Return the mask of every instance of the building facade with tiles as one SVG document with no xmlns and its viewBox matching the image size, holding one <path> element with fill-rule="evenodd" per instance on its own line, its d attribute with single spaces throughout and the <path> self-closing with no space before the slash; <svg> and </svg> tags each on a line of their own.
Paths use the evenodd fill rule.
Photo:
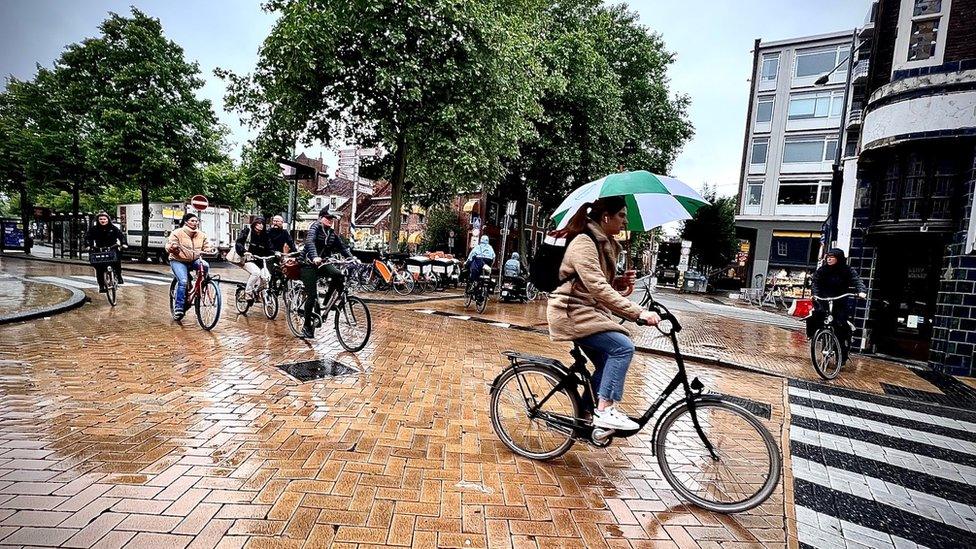
<svg viewBox="0 0 976 549">
<path fill-rule="evenodd" d="M 953 374 L 976 375 L 976 151 L 976 0 L 881 0 L 874 4 L 873 38 L 863 94 L 864 100 L 856 166 L 845 166 L 844 187 L 839 209 L 838 245 L 849 250 L 850 261 L 869 286 L 869 299 L 859 304 L 855 319 L 859 334 L 856 343 L 863 350 L 926 361 L 935 368 Z"/>
</svg>

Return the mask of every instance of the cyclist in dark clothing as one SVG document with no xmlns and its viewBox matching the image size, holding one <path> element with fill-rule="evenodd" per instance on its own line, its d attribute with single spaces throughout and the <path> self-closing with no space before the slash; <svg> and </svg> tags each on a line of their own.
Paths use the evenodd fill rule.
<svg viewBox="0 0 976 549">
<path fill-rule="evenodd" d="M 117 244 L 121 245 L 125 243 L 125 238 L 123 234 L 116 226 L 111 223 L 109 215 L 103 211 L 97 215 L 95 224 L 90 227 L 86 234 L 86 243 L 89 249 L 96 250 L 113 246 Z M 104 273 L 109 264 L 94 265 L 100 293 L 106 293 Z M 123 285 L 122 270 L 120 256 L 120 252 L 116 250 L 116 262 L 112 265 L 119 285 Z"/>
<path fill-rule="evenodd" d="M 287 253 L 296 252 L 297 248 L 293 239 L 288 231 L 284 229 L 284 218 L 280 215 L 276 215 L 272 217 L 271 225 L 268 231 L 269 243 L 272 251 L 277 252 L 286 253 L 285 246 L 288 245 Z"/>
<path fill-rule="evenodd" d="M 831 248 L 825 256 L 825 264 L 818 268 L 812 278 L 812 289 L 814 297 L 831 298 L 848 293 L 856 293 L 862 299 L 866 298 L 867 288 L 855 270 L 847 264 L 845 252 L 838 248 Z M 848 321 L 853 312 L 854 304 L 851 297 L 834 302 L 833 314 L 834 322 L 843 350 L 843 360 L 846 361 L 850 344 L 851 330 Z M 823 324 L 823 320 L 830 310 L 830 302 L 814 300 L 814 314 L 808 319 L 807 332 L 810 338 L 817 328 Z"/>
<path fill-rule="evenodd" d="M 327 206 L 319 212 L 318 221 L 312 223 L 306 236 L 302 256 L 306 262 L 302 269 L 302 280 L 306 291 L 305 318 L 302 335 L 303 338 L 314 338 L 314 328 L 312 320 L 317 300 L 317 281 L 324 276 L 329 278 L 329 286 L 324 300 L 328 304 L 334 293 L 341 291 L 344 285 L 344 276 L 340 270 L 332 265 L 321 265 L 328 256 L 339 254 L 349 259 L 353 255 L 342 239 L 332 227 L 337 217 Z"/>
</svg>

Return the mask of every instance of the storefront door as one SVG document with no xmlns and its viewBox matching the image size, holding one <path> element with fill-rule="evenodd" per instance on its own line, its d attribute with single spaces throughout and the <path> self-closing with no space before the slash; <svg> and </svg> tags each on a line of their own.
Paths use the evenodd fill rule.
<svg viewBox="0 0 976 549">
<path fill-rule="evenodd" d="M 875 323 L 874 339 L 878 349 L 882 353 L 918 360 L 927 360 L 943 258 L 944 243 L 941 235 L 892 235 L 879 242 L 873 299 L 880 301 Z"/>
</svg>

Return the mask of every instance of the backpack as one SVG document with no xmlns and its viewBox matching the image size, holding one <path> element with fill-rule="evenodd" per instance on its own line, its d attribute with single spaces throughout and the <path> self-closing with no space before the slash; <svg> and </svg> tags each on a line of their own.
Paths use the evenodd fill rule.
<svg viewBox="0 0 976 549">
<path fill-rule="evenodd" d="M 538 290 L 544 292 L 552 292 L 561 285 L 577 275 L 560 280 L 559 273 L 561 264 L 572 238 L 557 238 L 549 234 L 544 239 L 535 254 L 531 266 L 529 279 Z M 596 244 L 596 240 L 588 230 L 580 234 L 586 234 Z"/>
</svg>

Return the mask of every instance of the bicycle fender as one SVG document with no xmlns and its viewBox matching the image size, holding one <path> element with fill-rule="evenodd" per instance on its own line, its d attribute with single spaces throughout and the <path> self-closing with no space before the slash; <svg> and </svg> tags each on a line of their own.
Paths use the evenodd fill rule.
<svg viewBox="0 0 976 549">
<path fill-rule="evenodd" d="M 656 455 L 656 442 L 662 420 L 680 406 L 688 402 L 688 398 L 682 398 L 671 404 L 657 417 L 652 434 L 651 447 L 652 455 Z M 724 401 L 721 395 L 713 394 L 701 394 L 692 396 L 692 400 L 695 404 L 709 402 L 715 403 Z"/>
</svg>

